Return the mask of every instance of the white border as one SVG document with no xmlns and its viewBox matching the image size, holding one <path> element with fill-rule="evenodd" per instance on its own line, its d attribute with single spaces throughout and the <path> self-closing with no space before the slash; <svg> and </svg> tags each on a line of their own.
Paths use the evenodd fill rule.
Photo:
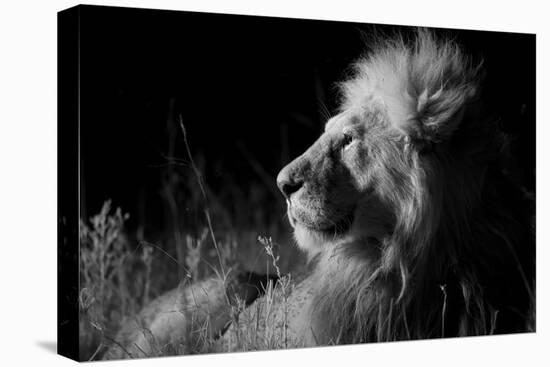
<svg viewBox="0 0 550 367">
<path fill-rule="evenodd" d="M 43 346 L 56 340 L 56 97 L 56 12 L 76 4 L 71 1 L 52 0 L 48 1 L 2 1 L 0 13 L 0 210 L 1 245 L 0 264 L 1 299 L 0 306 L 0 365 L 67 365 L 72 362 L 56 355 Z M 543 59 L 549 37 L 548 10 L 544 9 L 544 1 L 489 2 L 462 0 L 452 2 L 434 1 L 338 1 L 328 5 L 318 1 L 278 0 L 269 1 L 239 0 L 224 1 L 208 0 L 178 1 L 158 0 L 89 2 L 93 4 L 279 16 L 286 17 L 432 26 L 537 33 L 537 230 L 538 247 L 537 266 L 537 334 L 381 344 L 271 352 L 182 357 L 110 363 L 121 366 L 216 365 L 255 366 L 312 364 L 331 365 L 353 364 L 372 365 L 415 364 L 444 366 L 487 365 L 549 365 L 548 291 L 544 290 L 548 279 L 547 254 L 542 245 L 550 242 L 546 232 L 548 216 L 542 210 L 548 202 L 548 171 L 545 166 L 549 146 L 542 139 L 548 135 L 547 108 L 542 103 L 547 100 L 548 76 Z"/>
</svg>

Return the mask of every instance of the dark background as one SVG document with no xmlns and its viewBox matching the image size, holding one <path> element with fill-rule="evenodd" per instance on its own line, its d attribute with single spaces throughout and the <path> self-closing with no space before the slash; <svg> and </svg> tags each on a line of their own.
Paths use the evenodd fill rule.
<svg viewBox="0 0 550 367">
<path fill-rule="evenodd" d="M 164 172 L 169 166 L 185 169 L 187 157 L 182 134 L 175 119 L 180 113 L 188 130 L 190 146 L 194 156 L 203 164 L 205 179 L 214 194 L 231 186 L 240 188 L 244 196 L 255 194 L 246 190 L 253 186 L 264 188 L 259 202 L 283 217 L 283 202 L 276 194 L 275 177 L 284 164 L 302 152 L 320 134 L 327 115 L 334 113 L 337 102 L 335 83 L 343 79 L 349 71 L 349 64 L 366 50 L 365 40 L 375 33 L 410 32 L 409 28 L 338 22 L 182 12 L 85 6 L 81 8 L 81 70 L 81 217 L 86 218 L 98 212 L 105 199 L 112 198 L 114 205 L 131 214 L 130 228 L 147 222 L 147 231 L 161 230 L 166 215 L 160 195 Z M 514 137 L 513 152 L 519 163 L 527 189 L 535 190 L 535 35 L 472 31 L 438 30 L 459 42 L 476 59 L 484 59 L 487 72 L 484 93 L 488 107 L 501 121 L 502 127 Z"/>
</svg>

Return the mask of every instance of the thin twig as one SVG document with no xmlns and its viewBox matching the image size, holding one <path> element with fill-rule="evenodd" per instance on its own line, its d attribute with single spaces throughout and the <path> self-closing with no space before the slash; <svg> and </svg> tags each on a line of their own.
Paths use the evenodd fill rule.
<svg viewBox="0 0 550 367">
<path fill-rule="evenodd" d="M 442 314 L 442 324 L 441 337 L 443 338 L 445 335 L 445 320 L 447 303 L 447 299 L 446 284 L 444 285 L 440 285 L 440 288 L 443 293 L 444 297 L 443 301 Z"/>
<path fill-rule="evenodd" d="M 212 226 L 211 221 L 208 202 L 208 198 L 203 183 L 201 174 L 194 161 L 189 145 L 187 136 L 187 132 L 183 123 L 183 119 L 181 115 L 179 117 L 179 123 L 184 137 L 184 141 L 187 153 L 192 167 L 197 179 L 203 198 L 205 202 L 205 210 L 204 210 L 207 221 L 210 231 L 211 236 L 218 258 L 222 274 L 223 274 L 225 279 L 225 273 L 223 265 L 222 259 Z"/>
<path fill-rule="evenodd" d="M 89 361 L 93 361 L 96 356 L 100 350 L 104 345 L 103 342 L 100 342 L 100 343 L 96 350 L 95 351 L 88 360 Z"/>
<path fill-rule="evenodd" d="M 190 276 L 191 275 L 188 269 L 183 265 L 176 259 L 163 249 L 161 247 L 149 242 L 144 240 L 140 240 L 138 243 L 138 249 L 140 245 L 141 246 L 145 245 L 153 247 L 158 250 L 162 252 L 165 255 L 172 260 L 180 267 Z"/>
</svg>

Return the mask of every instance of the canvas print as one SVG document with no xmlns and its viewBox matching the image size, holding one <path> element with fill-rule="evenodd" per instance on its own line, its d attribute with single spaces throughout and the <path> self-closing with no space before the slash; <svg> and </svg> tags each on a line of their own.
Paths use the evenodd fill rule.
<svg viewBox="0 0 550 367">
<path fill-rule="evenodd" d="M 59 261 L 59 353 L 78 360 L 106 360 L 344 345 L 350 344 L 535 332 L 535 34 L 526 34 L 236 15 L 89 6 L 80 6 L 59 12 Z"/>
</svg>

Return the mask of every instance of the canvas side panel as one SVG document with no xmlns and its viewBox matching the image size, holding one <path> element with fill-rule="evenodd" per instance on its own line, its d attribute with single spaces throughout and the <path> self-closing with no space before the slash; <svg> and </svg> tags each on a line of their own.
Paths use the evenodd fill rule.
<svg viewBox="0 0 550 367">
<path fill-rule="evenodd" d="M 58 268 L 58 313 L 57 317 L 58 329 L 57 345 L 59 354 L 78 361 L 79 347 L 79 310 L 78 306 L 79 272 L 79 204 L 80 196 L 79 183 L 79 131 L 79 46 L 80 7 L 74 7 L 58 13 Z"/>
</svg>

